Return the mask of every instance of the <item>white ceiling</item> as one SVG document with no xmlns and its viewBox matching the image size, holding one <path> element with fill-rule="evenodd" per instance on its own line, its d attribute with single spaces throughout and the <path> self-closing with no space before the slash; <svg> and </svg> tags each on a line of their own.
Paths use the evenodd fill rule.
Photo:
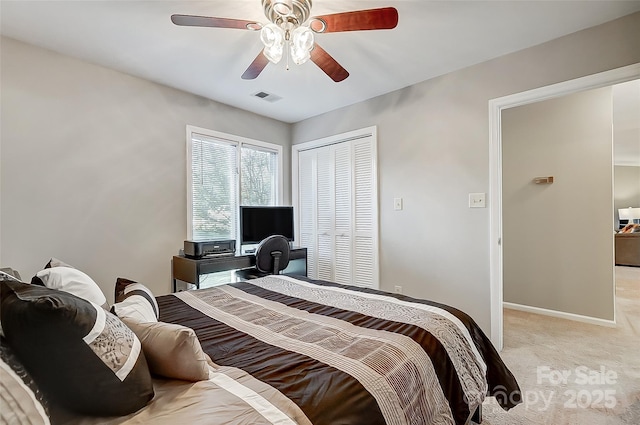
<svg viewBox="0 0 640 425">
<path fill-rule="evenodd" d="M 469 1 L 315 0 L 311 15 L 316 15 L 389 6 L 397 7 L 399 14 L 399 25 L 393 30 L 317 34 L 316 41 L 350 72 L 350 77 L 336 84 L 311 62 L 298 66 L 292 64 L 288 72 L 283 63 L 268 66 L 256 80 L 241 80 L 241 75 L 261 49 L 258 33 L 234 29 L 179 27 L 171 23 L 170 14 L 188 14 L 265 21 L 260 0 L 156 1 L 62 1 L 2 0 L 0 4 L 1 34 L 6 36 L 143 78 L 289 123 L 294 122 L 405 87 L 436 76 L 540 43 L 635 12 L 640 10 L 640 1 Z M 252 95 L 262 90 L 283 98 L 275 102 L 262 100 Z"/>
</svg>

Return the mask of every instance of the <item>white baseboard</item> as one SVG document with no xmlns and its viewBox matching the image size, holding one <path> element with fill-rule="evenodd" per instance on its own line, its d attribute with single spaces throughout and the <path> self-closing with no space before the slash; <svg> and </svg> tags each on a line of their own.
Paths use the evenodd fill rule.
<svg viewBox="0 0 640 425">
<path fill-rule="evenodd" d="M 591 324 L 610 327 L 616 327 L 616 320 L 609 320 L 565 312 L 518 304 L 515 303 L 503 302 L 503 307 L 509 309 L 532 313 L 570 320 Z"/>
</svg>

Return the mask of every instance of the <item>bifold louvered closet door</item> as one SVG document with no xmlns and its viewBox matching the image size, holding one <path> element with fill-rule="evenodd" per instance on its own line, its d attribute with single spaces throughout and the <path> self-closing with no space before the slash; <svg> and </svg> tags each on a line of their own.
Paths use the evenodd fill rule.
<svg viewBox="0 0 640 425">
<path fill-rule="evenodd" d="M 308 249 L 308 273 L 309 277 L 366 287 L 379 288 L 378 265 L 376 146 L 375 129 L 369 128 L 365 133 L 340 140 L 340 136 L 331 144 L 297 150 L 297 175 L 298 243 Z"/>
</svg>

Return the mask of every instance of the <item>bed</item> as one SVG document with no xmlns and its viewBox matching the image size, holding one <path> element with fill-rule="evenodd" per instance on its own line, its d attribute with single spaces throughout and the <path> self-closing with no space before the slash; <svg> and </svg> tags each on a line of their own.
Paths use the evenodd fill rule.
<svg viewBox="0 0 640 425">
<path fill-rule="evenodd" d="M 184 327 L 193 331 L 206 358 L 207 378 L 195 382 L 152 376 L 153 396 L 141 409 L 129 414 L 107 417 L 56 413 L 58 422 L 85 424 L 143 424 L 147 423 L 368 425 L 383 424 L 468 424 L 475 415 L 477 421 L 480 406 L 487 395 L 493 396 L 506 411 L 521 402 L 518 384 L 486 336 L 468 315 L 450 306 L 379 291 L 302 278 L 273 275 L 238 283 L 154 297 L 158 321 Z"/>
</svg>

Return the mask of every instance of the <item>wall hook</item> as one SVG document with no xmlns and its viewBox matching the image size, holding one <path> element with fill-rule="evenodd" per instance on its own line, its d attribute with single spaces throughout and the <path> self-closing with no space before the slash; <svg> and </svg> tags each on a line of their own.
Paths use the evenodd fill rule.
<svg viewBox="0 0 640 425">
<path fill-rule="evenodd" d="M 537 184 L 551 184 L 554 182 L 554 178 L 553 176 L 549 176 L 547 177 L 537 177 L 533 179 L 534 183 Z"/>
</svg>

